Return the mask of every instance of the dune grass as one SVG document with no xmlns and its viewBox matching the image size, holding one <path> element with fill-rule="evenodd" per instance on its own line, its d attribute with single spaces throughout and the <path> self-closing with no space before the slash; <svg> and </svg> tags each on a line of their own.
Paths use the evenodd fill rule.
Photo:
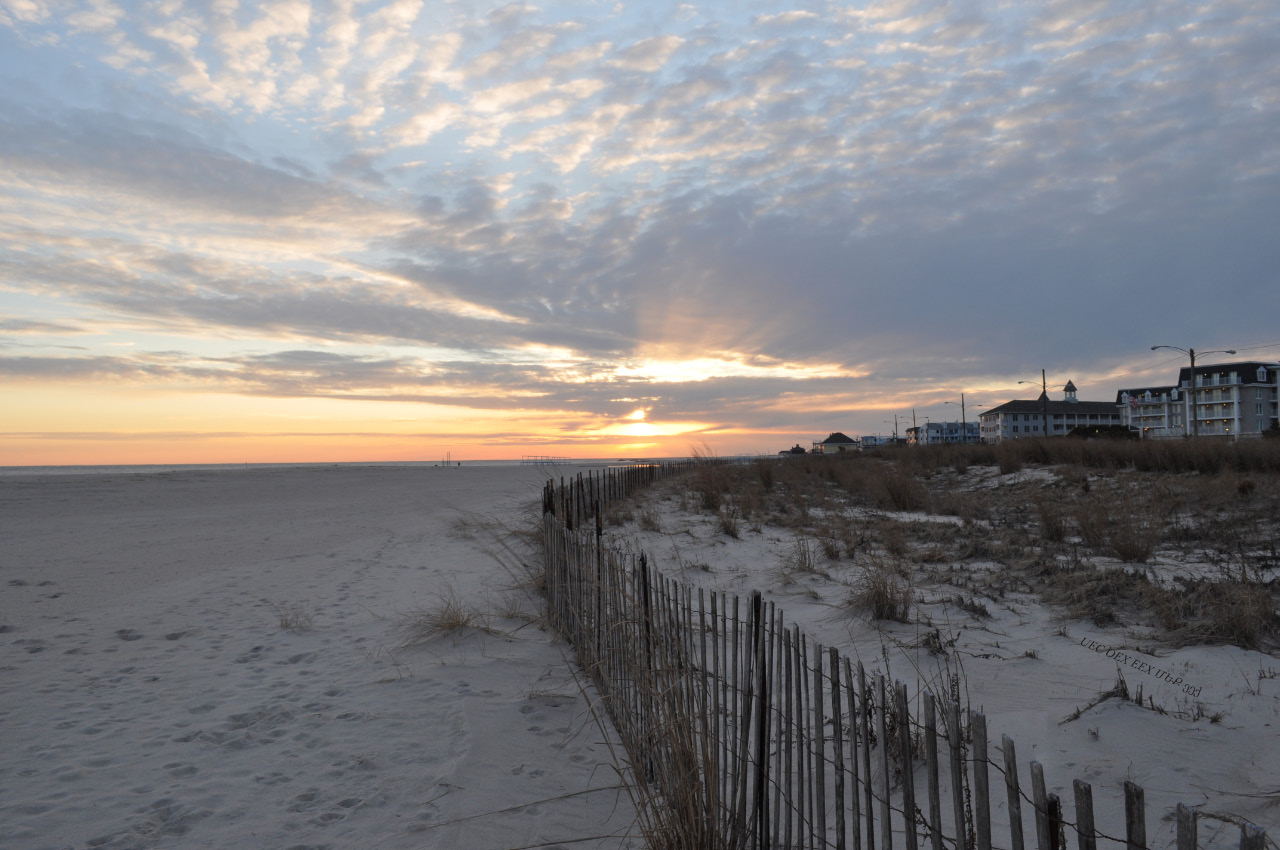
<svg viewBox="0 0 1280 850">
<path fill-rule="evenodd" d="M 1057 439 L 978 446 L 905 447 L 865 453 L 761 459 L 747 465 L 707 464 L 694 478 L 671 481 L 687 509 L 711 514 L 720 532 L 732 538 L 767 527 L 791 534 L 796 542 L 781 569 L 786 575 L 844 567 L 852 576 L 847 605 L 877 619 L 909 620 L 914 590 L 923 578 L 912 564 L 984 565 L 985 586 L 971 589 L 995 597 L 1006 589 L 1027 589 L 1069 615 L 1098 623 L 1143 622 L 1161 630 L 1174 643 L 1231 643 L 1250 649 L 1280 644 L 1280 623 L 1276 615 L 1280 557 L 1280 440 L 1127 442 Z M 958 518 L 959 522 L 915 521 L 908 514 Z"/>
</svg>

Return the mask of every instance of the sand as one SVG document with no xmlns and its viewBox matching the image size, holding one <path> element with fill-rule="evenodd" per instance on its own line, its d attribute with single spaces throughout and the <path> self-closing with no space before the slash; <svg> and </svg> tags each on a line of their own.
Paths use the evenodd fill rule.
<svg viewBox="0 0 1280 850">
<path fill-rule="evenodd" d="M 392 467 L 346 466 L 6 477 L 0 479 L 0 675 L 0 849 L 49 848 L 513 848 L 530 846 L 629 847 L 634 815 L 564 650 L 529 617 L 501 616 L 537 610 L 537 602 L 519 590 L 520 564 L 499 544 L 506 530 L 531 522 L 544 475 L 529 467 Z M 465 629 L 405 648 L 404 623 L 450 598 L 486 614 L 488 630 Z"/>
<path fill-rule="evenodd" d="M 544 473 L 529 467 L 418 468 L 339 466 L 0 478 L 0 673 L 0 850 L 76 847 L 399 848 L 641 847 L 629 801 L 563 647 L 531 621 L 539 601 L 516 590 L 522 567 L 501 542 L 507 530 L 531 525 Z M 1049 784 L 1071 806 L 1073 778 L 1091 781 L 1101 828 L 1122 836 L 1122 783 L 1128 778 L 1145 786 L 1151 848 L 1172 847 L 1171 807 L 1181 801 L 1201 811 L 1201 847 L 1235 848 L 1243 818 L 1280 833 L 1280 658 L 1233 647 L 1168 647 L 1123 624 L 1107 628 L 1064 619 L 1023 593 L 987 603 L 991 617 L 974 619 L 950 602 L 946 584 L 922 589 L 912 624 L 874 623 L 846 609 L 847 571 L 789 572 L 795 537 L 775 528 L 727 538 L 710 515 L 681 510 L 675 497 L 650 499 L 661 529 L 614 528 L 614 540 L 649 552 L 659 569 L 692 583 L 746 594 L 757 587 L 819 641 L 920 688 L 944 691 L 955 673 L 970 704 L 986 712 L 995 745 L 1005 733 L 1018 743 L 1019 762 L 1041 761 Z M 407 615 L 439 608 L 442 597 L 488 613 L 490 631 L 464 630 L 405 648 L 403 624 Z M 1062 722 L 1115 683 L 1118 668 L 1150 706 L 1109 700 Z M 311 617 L 310 629 L 281 628 L 295 614 Z"/>
</svg>

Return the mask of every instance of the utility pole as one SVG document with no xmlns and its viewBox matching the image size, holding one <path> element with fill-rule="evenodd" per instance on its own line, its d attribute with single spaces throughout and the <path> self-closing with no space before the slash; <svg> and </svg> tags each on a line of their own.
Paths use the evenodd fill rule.
<svg viewBox="0 0 1280 850">
<path fill-rule="evenodd" d="M 1048 407 L 1047 385 L 1045 371 L 1042 367 L 1042 398 L 1043 428 L 1045 437 L 1049 437 L 1047 405 Z"/>
<path fill-rule="evenodd" d="M 1047 412 L 1048 403 L 1046 373 L 1042 367 L 1042 393 L 1041 397 L 1042 407 L 1042 416 L 1044 436 L 1049 436 L 1048 421 L 1048 410 Z M 1034 381 L 1019 381 L 1018 384 L 1030 384 L 1034 385 Z"/>
<path fill-rule="evenodd" d="M 962 431 L 960 439 L 960 442 L 968 444 L 967 431 L 967 420 L 965 412 L 965 396 L 962 391 L 959 404 L 962 410 Z M 954 401 L 946 401 L 945 404 L 954 404 Z"/>
<path fill-rule="evenodd" d="M 1180 351 L 1190 356 L 1190 413 L 1192 421 L 1193 436 L 1198 437 L 1198 412 L 1195 368 L 1196 352 L 1194 348 L 1184 349 L 1179 347 L 1164 345 L 1151 346 L 1152 351 L 1163 348 Z M 1236 354 L 1237 350 L 1214 350 L 1206 353 L 1219 353 Z"/>
</svg>

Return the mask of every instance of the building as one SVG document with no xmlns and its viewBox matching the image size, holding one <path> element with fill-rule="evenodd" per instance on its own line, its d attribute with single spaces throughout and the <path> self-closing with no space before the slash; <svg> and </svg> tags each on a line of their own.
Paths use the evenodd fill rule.
<svg viewBox="0 0 1280 850">
<path fill-rule="evenodd" d="M 860 447 L 857 441 L 840 432 L 834 432 L 821 442 L 814 442 L 812 448 L 813 453 L 833 454 L 848 451 L 855 451 Z"/>
<path fill-rule="evenodd" d="M 1181 368 L 1176 385 L 1124 389 L 1118 392 L 1116 402 L 1123 423 L 1138 430 L 1145 439 L 1190 436 L 1255 436 L 1273 427 L 1280 428 L 1280 362 L 1245 361 L 1225 364 L 1196 365 L 1193 376 L 1190 366 Z"/>
<path fill-rule="evenodd" d="M 985 443 L 998 443 L 1005 440 L 1033 437 L 1064 436 L 1077 427 L 1097 427 L 1123 424 L 1115 402 L 1079 401 L 1074 383 L 1069 381 L 1064 388 L 1064 399 L 1060 401 L 1050 400 L 1044 391 L 1036 400 L 1014 400 L 982 412 L 979 417 L 981 441 Z"/>
<path fill-rule="evenodd" d="M 980 430 L 978 422 L 927 422 L 925 426 L 912 427 L 906 430 L 908 445 L 928 445 L 948 443 L 976 443 L 980 441 Z"/>
</svg>

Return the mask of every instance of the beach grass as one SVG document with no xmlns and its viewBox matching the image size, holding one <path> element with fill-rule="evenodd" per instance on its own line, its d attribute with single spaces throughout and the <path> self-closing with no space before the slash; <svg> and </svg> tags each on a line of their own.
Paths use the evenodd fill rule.
<svg viewBox="0 0 1280 850">
<path fill-rule="evenodd" d="M 1280 641 L 1280 622 L 1276 615 L 1280 562 L 1280 440 L 1137 442 L 1061 439 L 978 446 L 907 447 L 855 454 L 760 459 L 750 465 L 704 464 L 692 476 L 665 483 L 667 494 L 642 503 L 643 528 L 660 529 L 668 522 L 654 506 L 658 499 L 676 499 L 686 512 L 708 516 L 723 537 L 785 535 L 794 540 L 774 572 L 787 585 L 806 573 L 843 576 L 847 606 L 875 620 L 910 621 L 913 595 L 928 585 L 929 565 L 947 565 L 973 606 L 996 602 L 1011 589 L 1030 591 L 1065 615 L 1099 624 L 1140 621 L 1160 630 L 1171 643 L 1230 643 L 1246 648 L 1275 647 Z"/>
</svg>

